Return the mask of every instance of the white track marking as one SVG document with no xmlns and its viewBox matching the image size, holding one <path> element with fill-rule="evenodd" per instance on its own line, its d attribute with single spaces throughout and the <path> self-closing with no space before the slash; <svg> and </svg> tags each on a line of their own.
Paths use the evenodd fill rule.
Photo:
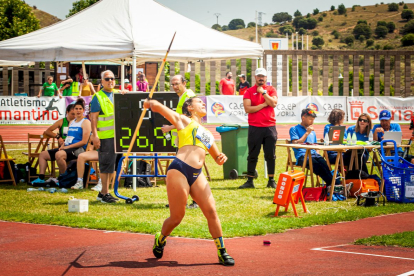
<svg viewBox="0 0 414 276">
<path fill-rule="evenodd" d="M 364 253 L 354 252 L 347 251 L 333 250 L 327 249 L 325 248 L 330 248 L 344 246 L 344 244 L 340 245 L 332 246 L 317 248 L 310 249 L 312 250 L 317 251 L 335 252 L 338 253 L 342 253 L 360 255 L 371 256 L 380 257 L 397 259 L 408 260 L 414 261 L 414 258 L 408 258 L 392 256 L 385 255 L 381 255 Z M 414 274 L 414 271 L 412 271 L 413 273 L 411 274 L 406 274 L 408 275 L 412 275 Z M 404 273 L 403 275 L 405 275 Z"/>
<path fill-rule="evenodd" d="M 410 271 L 396 276 L 407 276 L 414 275 L 414 270 Z"/>
</svg>

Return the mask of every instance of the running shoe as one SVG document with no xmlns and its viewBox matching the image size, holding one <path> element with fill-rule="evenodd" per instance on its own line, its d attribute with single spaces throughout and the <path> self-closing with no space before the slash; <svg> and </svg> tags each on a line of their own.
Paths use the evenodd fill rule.
<svg viewBox="0 0 414 276">
<path fill-rule="evenodd" d="M 98 184 L 91 188 L 91 190 L 95 191 L 99 191 L 99 193 L 102 189 L 102 184 L 101 179 L 99 179 Z"/>
<path fill-rule="evenodd" d="M 46 181 L 39 178 L 38 178 L 31 182 L 33 184 L 31 185 L 38 184 L 44 184 L 45 182 Z"/>
<path fill-rule="evenodd" d="M 225 248 L 223 248 L 218 250 L 218 256 L 220 264 L 223 264 L 225 266 L 234 266 L 235 262 L 233 258 L 227 253 Z"/>
<path fill-rule="evenodd" d="M 97 197 L 97 201 L 102 202 L 103 194 L 100 192 L 99 192 Z"/>
<path fill-rule="evenodd" d="M 239 189 L 251 188 L 255 188 L 253 181 L 248 181 L 250 180 L 246 181 L 243 185 L 239 186 Z"/>
<path fill-rule="evenodd" d="M 166 245 L 166 241 L 162 244 L 159 243 L 159 238 L 161 234 L 161 232 L 159 232 L 155 235 L 155 239 L 153 249 L 153 253 L 155 257 L 159 259 L 162 258 L 165 245 Z"/>
<path fill-rule="evenodd" d="M 276 184 L 274 179 L 271 179 L 268 181 L 267 188 L 276 188 Z"/>
<path fill-rule="evenodd" d="M 189 209 L 195 209 L 200 207 L 198 205 L 194 200 L 193 203 L 192 203 L 186 207 Z"/>
<path fill-rule="evenodd" d="M 50 177 L 46 182 L 51 182 L 52 181 L 57 184 L 59 182 L 57 178 Z"/>
<path fill-rule="evenodd" d="M 108 193 L 104 195 L 103 194 L 101 202 L 104 203 L 116 203 L 117 200 L 118 202 L 118 199 L 113 197 L 110 193 Z M 101 194 L 100 192 L 99 194 Z M 99 198 L 99 195 L 98 196 Z"/>
<path fill-rule="evenodd" d="M 78 190 L 83 189 L 83 180 L 78 179 L 75 185 L 71 187 L 71 189 L 75 189 Z"/>
</svg>

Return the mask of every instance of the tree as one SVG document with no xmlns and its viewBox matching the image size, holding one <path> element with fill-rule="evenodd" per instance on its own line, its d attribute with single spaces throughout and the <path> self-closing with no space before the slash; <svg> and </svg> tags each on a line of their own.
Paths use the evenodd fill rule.
<svg viewBox="0 0 414 276">
<path fill-rule="evenodd" d="M 405 46 L 409 46 L 414 45 L 414 34 L 410 33 L 410 34 L 405 35 L 401 40 L 402 45 Z"/>
<path fill-rule="evenodd" d="M 352 36 L 347 36 L 344 40 L 345 43 L 349 46 L 351 46 L 354 42 L 354 37 Z"/>
<path fill-rule="evenodd" d="M 360 35 L 364 35 L 366 39 L 367 38 L 370 38 L 372 34 L 372 31 L 368 25 L 364 24 L 358 24 L 354 27 L 353 32 L 353 33 L 356 39 L 358 39 Z"/>
<path fill-rule="evenodd" d="M 219 24 L 215 24 L 210 28 L 217 30 L 218 31 L 222 31 L 222 29 L 220 25 Z"/>
<path fill-rule="evenodd" d="M 388 28 L 384 26 L 377 26 L 375 30 L 375 33 L 378 38 L 385 38 L 388 33 Z"/>
<path fill-rule="evenodd" d="M 35 17 L 30 6 L 26 4 L 21 0 L 10 0 L 6 1 L 0 1 L 0 40 L 8 39 L 29 33 L 36 30 L 40 28 L 39 20 Z"/>
<path fill-rule="evenodd" d="M 376 42 L 372 39 L 368 39 L 366 42 L 366 46 L 368 47 L 374 45 L 374 42 Z"/>
<path fill-rule="evenodd" d="M 336 10 L 335 9 L 335 6 L 333 4 L 330 9 L 332 11 Z"/>
<path fill-rule="evenodd" d="M 254 22 L 250 22 L 247 24 L 247 28 L 251 27 L 255 27 L 256 25 L 256 23 Z"/>
<path fill-rule="evenodd" d="M 364 24 L 368 25 L 367 21 L 365 20 L 358 20 L 357 24 Z"/>
<path fill-rule="evenodd" d="M 388 32 L 391 33 L 393 33 L 396 27 L 395 23 L 391 21 L 392 22 L 388 22 L 386 27 L 388 28 Z"/>
<path fill-rule="evenodd" d="M 238 26 L 243 26 L 241 27 L 245 28 L 245 24 L 243 20 L 241 19 L 235 19 L 231 20 L 228 26 L 228 27 L 230 30 L 234 30 L 238 29 Z"/>
<path fill-rule="evenodd" d="M 308 18 L 298 17 L 299 20 L 298 21 L 296 26 L 294 27 L 299 28 L 303 28 L 308 30 L 316 28 L 317 24 L 317 20 L 313 18 Z M 297 18 L 295 18 L 294 23 L 296 19 Z"/>
<path fill-rule="evenodd" d="M 331 34 L 335 37 L 333 38 L 338 39 L 340 35 L 340 34 L 337 30 L 334 30 L 334 32 L 333 30 Z"/>
<path fill-rule="evenodd" d="M 281 12 L 279 13 L 275 13 L 273 16 L 272 21 L 275 22 L 280 22 L 278 23 L 285 22 L 291 22 L 292 20 L 292 16 L 290 15 L 286 12 Z"/>
<path fill-rule="evenodd" d="M 385 26 L 388 24 L 384 21 L 378 21 L 377 23 L 377 27 L 380 26 Z"/>
<path fill-rule="evenodd" d="M 312 44 L 319 48 L 321 48 L 324 44 L 325 43 L 322 37 L 321 36 L 317 36 L 312 39 Z"/>
<path fill-rule="evenodd" d="M 338 14 L 342 15 L 345 14 L 346 14 L 346 6 L 345 8 L 344 4 L 342 4 L 338 6 Z"/>
<path fill-rule="evenodd" d="M 80 0 L 73 2 L 72 7 L 72 8 L 69 12 L 69 14 L 65 17 L 69 17 L 75 14 L 84 9 L 85 9 L 99 1 L 100 0 Z"/>
<path fill-rule="evenodd" d="M 414 21 L 409 21 L 404 27 L 402 31 L 403 31 L 403 34 L 414 33 Z"/>
<path fill-rule="evenodd" d="M 319 32 L 316 30 L 312 32 L 312 36 L 316 36 L 314 37 L 319 36 Z"/>
<path fill-rule="evenodd" d="M 414 18 L 414 12 L 412 10 L 408 9 L 404 9 L 401 14 L 401 18 L 406 20 L 407 21 L 408 21 Z"/>
<path fill-rule="evenodd" d="M 307 32 L 304 28 L 300 28 L 298 31 L 299 34 L 301 35 L 305 35 Z"/>
<path fill-rule="evenodd" d="M 317 8 L 313 10 L 313 15 L 315 15 L 319 14 L 319 8 L 318 10 Z"/>
<path fill-rule="evenodd" d="M 298 9 L 296 12 L 295 10 L 294 17 L 296 17 L 302 16 L 302 14 Z"/>
<path fill-rule="evenodd" d="M 399 9 L 399 5 L 396 3 L 391 3 L 389 4 L 388 5 L 388 11 L 392 12 L 393 11 L 398 11 Z"/>
<path fill-rule="evenodd" d="M 287 26 L 283 26 L 279 28 L 279 30 L 280 34 L 284 34 L 284 36 L 287 32 L 288 34 L 289 35 L 290 35 L 296 31 L 294 30 L 293 26 L 289 25 L 285 25 Z"/>
<path fill-rule="evenodd" d="M 227 25 L 223 25 L 222 27 L 222 31 L 226 31 L 230 29 L 229 28 Z"/>
<path fill-rule="evenodd" d="M 407 5 L 408 4 L 404 4 L 403 9 L 409 9 Z"/>
</svg>

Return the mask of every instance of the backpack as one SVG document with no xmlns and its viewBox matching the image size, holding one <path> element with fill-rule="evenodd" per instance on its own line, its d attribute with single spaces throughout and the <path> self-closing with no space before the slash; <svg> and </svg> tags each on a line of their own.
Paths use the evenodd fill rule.
<svg viewBox="0 0 414 276">
<path fill-rule="evenodd" d="M 138 161 L 137 162 L 136 167 L 136 171 L 135 175 L 150 175 L 151 173 L 151 164 L 148 163 L 142 160 Z M 151 182 L 149 177 L 137 177 L 137 187 L 151 187 L 153 186 Z M 132 177 L 126 177 L 124 183 L 124 187 L 127 188 L 131 188 L 132 186 Z M 133 175 L 132 168 L 132 161 L 129 166 L 128 173 L 128 174 Z"/>
<path fill-rule="evenodd" d="M 63 174 L 59 175 L 58 180 L 59 181 L 58 184 L 60 188 L 71 188 L 74 184 L 75 186 L 78 177 L 77 176 L 77 162 L 71 162 L 68 166 L 66 170 Z"/>
</svg>

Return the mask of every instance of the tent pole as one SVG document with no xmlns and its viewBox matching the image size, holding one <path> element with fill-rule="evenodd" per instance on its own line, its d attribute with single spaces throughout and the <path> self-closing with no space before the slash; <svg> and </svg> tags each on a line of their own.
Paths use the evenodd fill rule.
<svg viewBox="0 0 414 276">
<path fill-rule="evenodd" d="M 125 87 L 125 61 L 122 61 L 121 68 L 121 79 L 120 88 L 122 88 L 122 90 L 126 90 Z"/>
<path fill-rule="evenodd" d="M 132 69 L 132 81 L 133 91 L 137 91 L 136 82 L 136 73 L 137 75 L 136 68 L 136 57 L 137 56 L 133 55 L 132 60 L 133 60 Z M 134 157 L 133 162 L 133 174 L 137 173 L 136 172 L 136 160 Z M 133 191 L 136 191 L 136 177 L 133 177 Z M 134 153 L 133 155 L 135 156 L 136 154 Z"/>
<path fill-rule="evenodd" d="M 136 77 L 137 72 L 136 71 L 136 57 L 135 54 L 132 58 L 133 62 L 132 67 L 132 81 L 133 91 L 137 91 L 136 82 L 137 82 Z"/>
</svg>

